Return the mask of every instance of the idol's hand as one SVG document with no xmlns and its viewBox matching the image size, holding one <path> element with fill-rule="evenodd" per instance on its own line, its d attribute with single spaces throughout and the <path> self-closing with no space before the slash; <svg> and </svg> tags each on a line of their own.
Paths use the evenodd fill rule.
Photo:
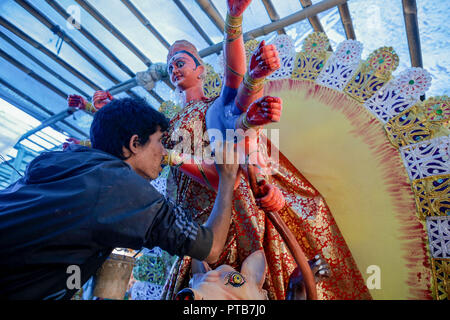
<svg viewBox="0 0 450 320">
<path fill-rule="evenodd" d="M 68 102 L 68 106 L 71 108 L 79 109 L 81 110 L 85 110 L 88 103 L 88 101 L 81 96 L 79 95 L 69 95 L 67 100 Z"/>
<path fill-rule="evenodd" d="M 271 184 L 267 184 L 264 179 L 258 186 L 259 190 L 257 194 L 264 195 L 255 199 L 257 205 L 261 208 L 266 211 L 271 211 L 276 212 L 280 210 L 284 207 L 285 203 L 285 199 L 279 188 Z"/>
<path fill-rule="evenodd" d="M 282 100 L 278 97 L 265 96 L 252 103 L 249 107 L 244 119 L 243 118 L 243 123 L 240 127 L 245 129 L 247 127 L 261 126 L 273 122 L 277 122 L 280 120 L 282 108 Z"/>
<path fill-rule="evenodd" d="M 94 107 L 98 110 L 108 103 L 114 99 L 112 95 L 107 91 L 105 91 L 99 90 L 94 93 L 93 99 Z"/>
<path fill-rule="evenodd" d="M 249 5 L 251 1 L 252 0 L 227 0 L 228 7 L 228 11 L 231 16 L 238 17 L 236 16 L 241 16 L 245 10 Z"/>
<path fill-rule="evenodd" d="M 275 45 L 265 45 L 265 39 L 259 45 L 252 55 L 250 62 L 249 69 L 249 76 L 255 80 L 263 79 L 271 74 L 280 68 L 280 61 L 277 50 Z"/>
<path fill-rule="evenodd" d="M 277 122 L 280 120 L 282 108 L 282 99 L 278 97 L 264 96 L 251 104 L 247 112 L 247 122 L 251 125 L 259 126 L 273 122 Z"/>
</svg>

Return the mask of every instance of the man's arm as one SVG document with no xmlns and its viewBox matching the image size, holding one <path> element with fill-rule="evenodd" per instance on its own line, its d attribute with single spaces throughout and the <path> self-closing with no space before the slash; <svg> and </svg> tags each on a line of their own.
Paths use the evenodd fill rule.
<svg viewBox="0 0 450 320">
<path fill-rule="evenodd" d="M 231 218 L 231 207 L 234 183 L 239 165 L 236 158 L 233 164 L 216 165 L 219 176 L 219 189 L 212 212 L 205 225 L 200 226 L 182 209 L 165 200 L 149 183 L 139 176 L 130 168 L 125 168 L 122 161 L 116 161 L 102 168 L 99 178 L 103 181 L 103 186 L 99 191 L 99 196 L 92 213 L 92 232 L 93 240 L 99 244 L 110 247 L 121 247 L 138 249 L 144 246 L 151 248 L 157 245 L 173 255 L 188 255 L 198 259 L 212 262 L 218 259 L 226 240 Z M 217 152 L 216 157 L 223 153 Z"/>
<path fill-rule="evenodd" d="M 208 219 L 205 224 L 205 226 L 211 229 L 213 233 L 213 244 L 209 254 L 205 260 L 209 263 L 215 263 L 218 259 L 224 247 L 228 233 L 231 219 L 233 192 L 237 171 L 239 166 L 236 158 L 233 164 L 216 164 L 217 170 L 219 173 L 219 186 L 218 191 L 213 209 Z"/>
</svg>

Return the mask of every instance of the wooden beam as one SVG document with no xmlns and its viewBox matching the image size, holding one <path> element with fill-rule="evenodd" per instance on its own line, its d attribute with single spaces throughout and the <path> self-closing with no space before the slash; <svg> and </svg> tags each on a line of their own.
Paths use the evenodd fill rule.
<svg viewBox="0 0 450 320">
<path fill-rule="evenodd" d="M 308 16 L 308 20 L 315 32 L 324 32 L 324 30 L 317 15 L 313 15 L 309 17 Z M 303 9 L 305 9 L 311 6 L 312 4 L 311 0 L 299 0 Z"/>
<path fill-rule="evenodd" d="M 32 55 L 26 50 L 24 49 L 16 43 L 10 38 L 0 30 L 0 38 L 1 38 L 7 42 L 17 50 L 20 52 L 47 72 L 69 87 L 81 94 L 86 98 L 90 98 L 90 95 L 74 85 L 73 84 L 73 83 L 67 80 L 61 76 L 56 72 L 38 59 Z"/>
<path fill-rule="evenodd" d="M 197 22 L 195 19 L 181 2 L 180 0 L 173 0 L 174 2 L 180 10 L 194 27 L 197 31 L 208 44 L 209 45 L 213 45 L 214 43 L 209 37 L 206 33 Z"/>
<path fill-rule="evenodd" d="M 347 39 L 351 39 L 356 40 L 354 29 L 347 2 L 343 4 L 339 5 L 338 8 L 341 19 L 346 35 Z"/>
<path fill-rule="evenodd" d="M 302 10 L 292 14 L 277 21 L 244 33 L 244 41 L 266 35 L 272 32 L 303 20 L 309 17 L 316 15 L 321 12 L 328 10 L 336 6 L 346 2 L 348 0 L 325 0 L 320 2 Z M 214 45 L 199 51 L 199 55 L 203 57 L 220 52 L 223 46 L 223 41 Z"/>
<path fill-rule="evenodd" d="M 222 34 L 224 32 L 225 22 L 223 18 L 220 13 L 214 5 L 210 0 L 196 0 L 197 3 L 204 12 Z"/>
<path fill-rule="evenodd" d="M 278 21 L 280 18 L 271 0 L 262 0 L 264 6 L 272 22 Z M 280 34 L 286 34 L 286 33 L 283 27 L 282 29 L 278 30 L 277 33 Z"/>
<path fill-rule="evenodd" d="M 168 42 L 158 31 L 142 13 L 128 0 L 121 0 L 122 2 L 136 17 L 157 39 L 168 49 L 169 49 L 170 45 Z"/>
<path fill-rule="evenodd" d="M 420 38 L 418 25 L 416 0 L 402 0 L 404 18 L 410 56 L 411 62 L 411 67 L 423 67 Z"/>
</svg>

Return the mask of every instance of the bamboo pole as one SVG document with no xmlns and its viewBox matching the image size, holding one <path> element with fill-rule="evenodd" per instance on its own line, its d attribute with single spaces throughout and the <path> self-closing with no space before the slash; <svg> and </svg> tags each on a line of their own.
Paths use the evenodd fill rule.
<svg viewBox="0 0 450 320">
<path fill-rule="evenodd" d="M 100 63 L 82 48 L 70 37 L 65 34 L 58 26 L 54 24 L 37 9 L 31 5 L 28 1 L 24 0 L 14 0 L 19 4 L 36 18 L 48 28 L 63 38 L 65 42 L 69 44 L 72 48 L 90 63 L 98 70 L 110 80 L 115 84 L 119 84 L 120 81 L 99 64 Z M 125 92 L 132 97 L 138 97 L 135 93 L 131 91 Z M 94 84 L 95 90 L 102 90 L 100 87 Z M 83 76 L 83 79 L 87 79 L 89 83 L 93 84 L 90 80 Z M 78 71 L 76 74 L 81 75 Z M 62 61 L 59 58 L 58 61 Z M 67 63 L 63 64 L 67 66 Z M 75 70 L 72 67 L 71 70 Z"/>
<path fill-rule="evenodd" d="M 412 67 L 423 67 L 423 63 L 422 59 L 420 38 L 418 25 L 416 0 L 402 0 L 404 18 L 409 50 L 410 54 L 411 64 Z"/>
<path fill-rule="evenodd" d="M 196 0 L 197 3 L 206 14 L 208 17 L 219 30 L 222 34 L 224 32 L 225 22 L 219 12 L 214 5 L 210 0 Z"/>
<path fill-rule="evenodd" d="M 272 22 L 278 21 L 280 18 L 271 0 L 262 0 L 264 6 Z M 277 30 L 278 34 L 286 34 L 284 28 L 280 28 L 282 29 Z"/>
<path fill-rule="evenodd" d="M 347 3 L 346 3 L 339 5 L 338 8 L 341 19 L 346 35 L 347 39 L 351 39 L 355 40 L 356 38 L 354 30 L 352 21 Z"/>
<path fill-rule="evenodd" d="M 281 19 L 277 21 L 244 33 L 244 41 L 266 35 L 272 32 L 303 20 L 309 17 L 316 15 L 321 12 L 328 10 L 338 5 L 345 3 L 348 0 L 325 0 L 321 2 L 316 4 L 315 4 L 295 13 Z M 216 53 L 220 52 L 222 50 L 223 42 L 221 42 L 214 45 L 204 49 L 199 52 L 200 57 L 204 57 Z"/>
<path fill-rule="evenodd" d="M 315 32 L 324 32 L 324 30 L 321 24 L 319 19 L 318 19 L 317 15 L 313 15 L 309 17 L 308 16 L 308 20 Z M 305 9 L 311 6 L 312 4 L 311 0 L 299 0 L 301 4 L 303 9 Z"/>
</svg>

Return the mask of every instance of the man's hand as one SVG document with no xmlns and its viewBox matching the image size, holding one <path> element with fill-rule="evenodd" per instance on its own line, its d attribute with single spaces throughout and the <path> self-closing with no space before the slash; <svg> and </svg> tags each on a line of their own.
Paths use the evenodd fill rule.
<svg viewBox="0 0 450 320">
<path fill-rule="evenodd" d="M 255 80 L 262 79 L 268 76 L 280 68 L 280 61 L 277 50 L 275 45 L 265 45 L 265 39 L 259 45 L 252 55 L 250 60 L 249 71 L 249 75 Z"/>
<path fill-rule="evenodd" d="M 238 153 L 235 146 L 233 142 L 228 142 L 227 140 L 224 144 L 222 141 L 217 141 L 215 151 L 215 163 L 219 177 L 219 181 L 226 178 L 227 182 L 232 179 L 233 186 L 239 168 L 239 164 Z"/>
<path fill-rule="evenodd" d="M 232 16 L 236 17 L 242 15 L 245 10 L 249 5 L 251 2 L 251 0 L 227 0 L 228 10 L 229 14 Z"/>
<path fill-rule="evenodd" d="M 282 108 L 282 102 L 281 98 L 268 96 L 264 96 L 251 104 L 247 112 L 246 119 L 247 124 L 254 126 L 259 126 L 267 124 L 273 122 L 277 122 L 280 120 Z"/>
<path fill-rule="evenodd" d="M 94 107 L 98 110 L 108 103 L 114 99 L 112 95 L 107 91 L 105 91 L 99 90 L 94 93 L 93 100 Z"/>
</svg>

